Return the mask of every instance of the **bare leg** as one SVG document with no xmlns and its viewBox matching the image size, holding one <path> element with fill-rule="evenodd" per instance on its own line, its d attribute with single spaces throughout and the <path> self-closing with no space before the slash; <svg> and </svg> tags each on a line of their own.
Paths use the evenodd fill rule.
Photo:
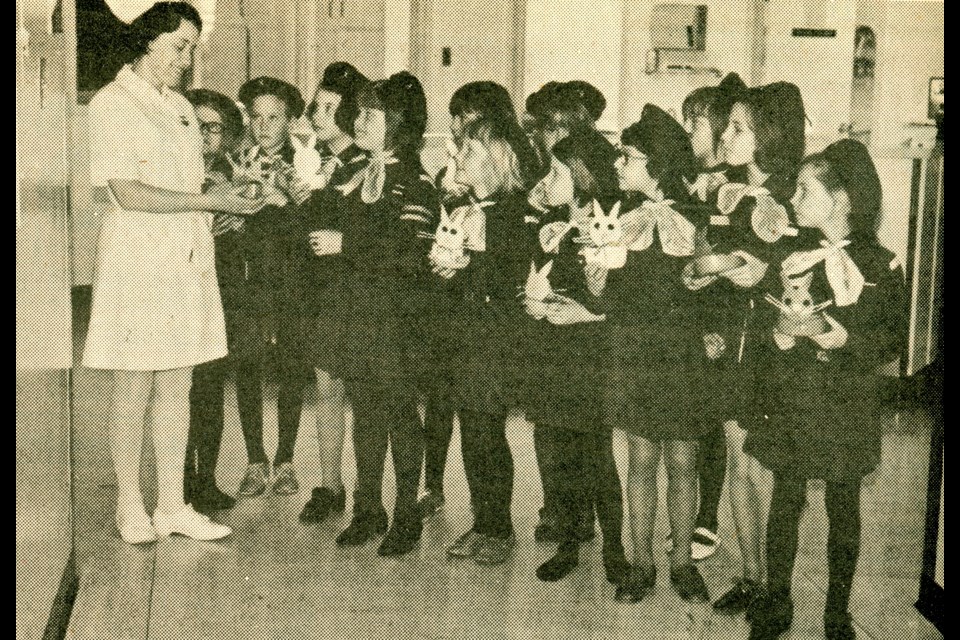
<svg viewBox="0 0 960 640">
<path fill-rule="evenodd" d="M 192 378 L 192 366 L 155 372 L 154 421 L 152 431 L 156 460 L 158 492 L 158 509 L 167 513 L 174 513 L 183 508 L 183 460 L 185 455 L 189 425 L 189 395 Z"/>
<path fill-rule="evenodd" d="M 335 493 L 339 492 L 342 486 L 341 468 L 345 435 L 345 394 L 343 381 L 333 378 L 326 372 L 315 368 L 318 402 L 317 423 L 321 468 L 321 486 L 329 488 Z"/>
<path fill-rule="evenodd" d="M 144 511 L 143 497 L 140 487 L 140 471 L 146 414 L 154 379 L 154 372 L 130 371 L 118 371 L 114 372 L 109 423 L 111 455 L 117 479 L 117 503 L 118 511 L 125 509 Z M 177 464 L 182 474 L 183 464 L 183 454 Z"/>
<path fill-rule="evenodd" d="M 635 565 L 647 567 L 654 565 L 652 546 L 654 525 L 658 499 L 657 476 L 661 446 L 659 442 L 652 442 L 640 436 L 627 434 L 628 444 L 629 466 L 627 482 L 627 489 L 630 524 Z"/>
<path fill-rule="evenodd" d="M 674 544 L 671 553 L 671 566 L 676 567 L 691 564 L 691 540 L 697 508 L 697 441 L 685 441 L 675 440 L 664 442 L 664 449 L 668 481 L 667 502 Z"/>
</svg>

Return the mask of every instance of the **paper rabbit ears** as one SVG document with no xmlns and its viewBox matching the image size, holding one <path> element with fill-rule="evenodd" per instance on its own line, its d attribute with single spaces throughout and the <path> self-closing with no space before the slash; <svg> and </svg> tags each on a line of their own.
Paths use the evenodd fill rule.
<svg viewBox="0 0 960 640">
<path fill-rule="evenodd" d="M 307 149 L 315 149 L 317 144 L 317 136 L 315 132 L 307 137 L 306 142 L 301 142 L 301 137 L 290 133 L 289 138 L 290 142 L 294 150 L 297 152 Z"/>
<path fill-rule="evenodd" d="M 603 208 L 595 198 L 592 203 L 592 216 L 598 218 L 618 218 L 620 213 L 621 203 L 619 200 L 614 204 L 608 212 L 604 212 Z"/>
</svg>

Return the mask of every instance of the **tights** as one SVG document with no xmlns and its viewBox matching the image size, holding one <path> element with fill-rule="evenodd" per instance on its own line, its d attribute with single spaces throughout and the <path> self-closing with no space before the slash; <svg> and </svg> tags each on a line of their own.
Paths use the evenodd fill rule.
<svg viewBox="0 0 960 640">
<path fill-rule="evenodd" d="M 651 441 L 631 433 L 628 437 L 629 446 L 628 497 L 635 561 L 639 566 L 653 566 L 653 531 L 658 500 L 657 472 L 662 451 L 667 471 L 667 507 L 674 543 L 670 564 L 675 567 L 690 563 L 690 546 L 696 509 L 697 480 L 696 475 L 697 441 Z"/>
<path fill-rule="evenodd" d="M 426 402 L 424 423 L 425 437 L 425 489 L 433 494 L 442 495 L 444 491 L 443 483 L 449 446 L 453 431 L 454 411 L 453 404 L 447 392 L 439 391 L 428 396 Z"/>
<path fill-rule="evenodd" d="M 841 613 L 847 611 L 853 579 L 859 554 L 860 540 L 860 526 L 859 481 L 828 482 L 826 488 L 826 507 L 829 523 L 827 550 L 829 575 L 826 608 L 827 613 Z M 767 533 L 768 577 L 770 592 L 788 597 L 797 550 L 799 522 L 806 502 L 806 479 L 776 475 Z"/>
<path fill-rule="evenodd" d="M 724 428 L 719 427 L 708 432 L 700 439 L 697 462 L 697 470 L 699 478 L 699 509 L 695 523 L 695 527 L 702 527 L 716 533 L 718 525 L 718 509 L 726 471 L 727 446 Z"/>
<path fill-rule="evenodd" d="M 348 388 L 353 404 L 353 437 L 357 468 L 357 501 L 358 511 L 375 512 L 383 509 L 382 486 L 385 459 L 388 443 L 391 449 L 396 477 L 396 494 L 395 514 L 411 517 L 415 510 L 423 456 L 423 429 L 420 421 L 415 394 L 405 394 L 398 390 L 396 385 L 371 383 L 367 381 L 353 381 Z"/>
<path fill-rule="evenodd" d="M 514 471 L 512 456 L 505 432 L 507 412 L 488 413 L 462 409 L 460 416 L 463 461 L 475 517 L 473 530 L 483 535 L 500 539 L 507 538 L 513 531 L 511 517 L 511 507 Z"/>
<path fill-rule="evenodd" d="M 537 424 L 537 430 L 542 432 L 541 439 L 551 441 L 550 447 L 556 455 L 557 471 L 562 481 L 557 484 L 557 513 L 561 530 L 561 540 L 572 541 L 577 539 L 577 528 L 585 505 L 595 504 L 597 516 L 603 535 L 604 547 L 622 548 L 623 505 L 621 485 L 613 455 L 611 432 L 587 433 Z"/>
</svg>

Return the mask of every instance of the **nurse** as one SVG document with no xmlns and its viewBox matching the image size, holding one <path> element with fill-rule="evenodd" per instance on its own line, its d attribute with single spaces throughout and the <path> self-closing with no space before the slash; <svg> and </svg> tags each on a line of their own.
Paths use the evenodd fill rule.
<svg viewBox="0 0 960 640">
<path fill-rule="evenodd" d="M 206 540 L 226 537 L 232 530 L 197 513 L 183 498 L 183 468 L 189 422 L 189 394 L 193 366 L 226 356 L 224 320 L 215 271 L 210 210 L 250 216 L 263 206 L 263 200 L 242 198 L 223 185 L 201 193 L 204 177 L 201 135 L 192 105 L 176 90 L 190 65 L 202 24 L 198 12 L 187 3 L 157 3 L 130 24 L 131 43 L 129 61 L 90 102 L 91 180 L 94 186 L 108 187 L 112 199 L 100 235 L 89 330 L 82 361 L 84 366 L 112 371 L 113 381 L 109 422 L 110 444 L 118 486 L 116 523 L 123 541 L 140 544 L 173 533 Z M 156 458 L 158 503 L 152 519 L 147 515 L 140 487 L 140 466 L 143 438 L 151 397 L 153 446 Z"/>
</svg>

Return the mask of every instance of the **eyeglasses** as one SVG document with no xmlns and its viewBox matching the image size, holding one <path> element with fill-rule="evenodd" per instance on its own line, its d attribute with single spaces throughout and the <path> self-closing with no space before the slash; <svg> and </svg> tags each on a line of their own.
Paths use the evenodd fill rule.
<svg viewBox="0 0 960 640">
<path fill-rule="evenodd" d="M 201 122 L 199 126 L 201 133 L 206 134 L 222 134 L 224 130 L 223 124 L 218 122 Z"/>
</svg>

